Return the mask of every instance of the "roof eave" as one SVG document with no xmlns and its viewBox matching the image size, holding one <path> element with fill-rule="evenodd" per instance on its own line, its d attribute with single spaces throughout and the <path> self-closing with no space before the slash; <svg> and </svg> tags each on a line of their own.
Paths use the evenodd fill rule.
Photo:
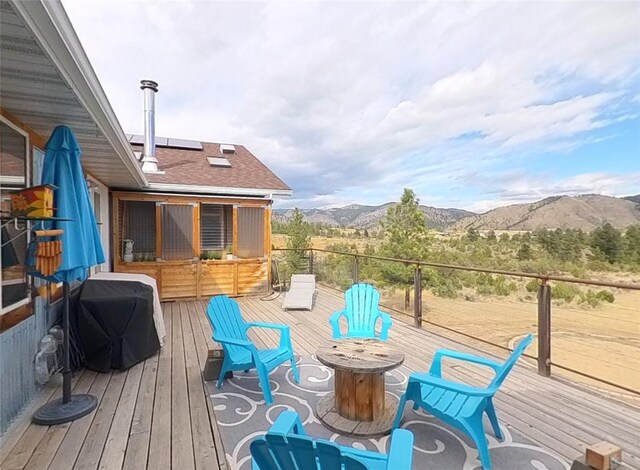
<svg viewBox="0 0 640 470">
<path fill-rule="evenodd" d="M 256 196 L 271 199 L 290 197 L 293 194 L 291 189 L 248 188 L 214 186 L 192 185 L 182 184 L 160 183 L 149 183 L 147 190 L 157 191 L 203 194 L 214 194 L 234 196 Z"/>
<path fill-rule="evenodd" d="M 77 98 L 89 114 L 113 148 L 114 152 L 127 168 L 138 184 L 140 188 L 147 188 L 148 182 L 142 171 L 116 116 L 62 5 L 59 0 L 12 2 L 12 6 L 22 17 L 44 50 L 56 66 L 61 75 L 73 89 Z"/>
</svg>

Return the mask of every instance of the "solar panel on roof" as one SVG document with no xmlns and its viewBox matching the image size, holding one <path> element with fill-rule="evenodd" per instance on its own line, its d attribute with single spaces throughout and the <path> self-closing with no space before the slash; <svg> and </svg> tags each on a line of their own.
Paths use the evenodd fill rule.
<svg viewBox="0 0 640 470">
<path fill-rule="evenodd" d="M 190 140 L 182 139 L 177 139 L 161 137 L 156 137 L 155 142 L 156 146 L 174 148 L 196 150 L 203 150 L 202 142 Z M 127 135 L 128 139 L 131 144 L 138 145 L 144 145 L 144 135 Z"/>
<path fill-rule="evenodd" d="M 202 143 L 198 141 L 187 140 L 183 139 L 176 139 L 168 138 L 168 146 L 173 148 L 177 148 L 197 150 L 202 150 L 203 148 Z"/>
</svg>

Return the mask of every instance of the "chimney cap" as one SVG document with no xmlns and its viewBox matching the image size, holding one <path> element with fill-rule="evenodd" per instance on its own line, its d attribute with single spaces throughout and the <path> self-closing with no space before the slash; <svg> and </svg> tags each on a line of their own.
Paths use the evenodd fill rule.
<svg viewBox="0 0 640 470">
<path fill-rule="evenodd" d="M 159 91 L 158 90 L 158 83 L 152 80 L 141 80 L 141 87 L 139 87 L 143 90 L 147 88 L 151 89 L 155 92 Z"/>
</svg>

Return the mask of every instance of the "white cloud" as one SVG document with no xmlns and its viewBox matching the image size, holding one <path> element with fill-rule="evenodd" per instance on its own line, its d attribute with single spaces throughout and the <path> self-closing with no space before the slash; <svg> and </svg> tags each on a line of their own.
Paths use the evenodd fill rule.
<svg viewBox="0 0 640 470">
<path fill-rule="evenodd" d="M 638 3 L 628 2 L 494 2 L 258 3 L 187 1 L 173 2 L 63 1 L 125 131 L 142 132 L 142 99 L 137 80 L 150 77 L 160 83 L 156 114 L 158 135 L 243 143 L 294 188 L 296 205 L 324 205 L 351 202 L 360 197 L 371 201 L 400 194 L 402 187 L 432 186 L 434 193 L 455 178 L 488 170 L 498 162 L 505 168 L 522 167 L 522 156 L 534 149 L 570 149 L 594 141 L 589 132 L 638 114 L 640 55 Z M 543 194 L 555 187 L 552 180 L 537 178 L 538 191 Z M 612 190 L 599 184 L 589 189 L 587 177 L 583 186 L 587 192 Z"/>
</svg>

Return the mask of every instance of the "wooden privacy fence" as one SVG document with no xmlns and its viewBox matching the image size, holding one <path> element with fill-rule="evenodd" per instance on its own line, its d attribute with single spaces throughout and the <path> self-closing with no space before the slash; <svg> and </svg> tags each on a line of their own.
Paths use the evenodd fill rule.
<svg viewBox="0 0 640 470">
<path fill-rule="evenodd" d="M 551 336 L 552 302 L 551 288 L 549 281 L 640 291 L 640 285 L 636 284 L 601 281 L 545 274 L 519 272 L 466 266 L 452 265 L 413 260 L 409 260 L 315 248 L 300 250 L 284 248 L 278 249 L 274 248 L 273 251 L 296 251 L 304 253 L 308 258 L 309 273 L 314 273 L 314 253 L 324 253 L 349 257 L 353 260 L 351 270 L 353 283 L 358 283 L 360 279 L 360 266 L 361 260 L 372 260 L 396 263 L 414 267 L 414 276 L 413 289 L 414 297 L 413 316 L 415 328 L 421 328 L 424 322 L 486 344 L 506 350 L 510 350 L 508 347 L 423 318 L 423 308 L 422 295 L 424 289 L 422 279 L 422 268 L 426 267 L 447 269 L 488 274 L 495 274 L 514 277 L 535 279 L 540 282 L 537 291 L 537 330 L 538 352 L 537 356 L 524 353 L 525 356 L 537 361 L 538 374 L 545 376 L 550 376 L 552 366 L 640 396 L 640 391 L 562 364 L 554 363 L 551 358 L 552 334 Z M 385 305 L 387 309 L 406 315 L 406 312 Z"/>
</svg>

